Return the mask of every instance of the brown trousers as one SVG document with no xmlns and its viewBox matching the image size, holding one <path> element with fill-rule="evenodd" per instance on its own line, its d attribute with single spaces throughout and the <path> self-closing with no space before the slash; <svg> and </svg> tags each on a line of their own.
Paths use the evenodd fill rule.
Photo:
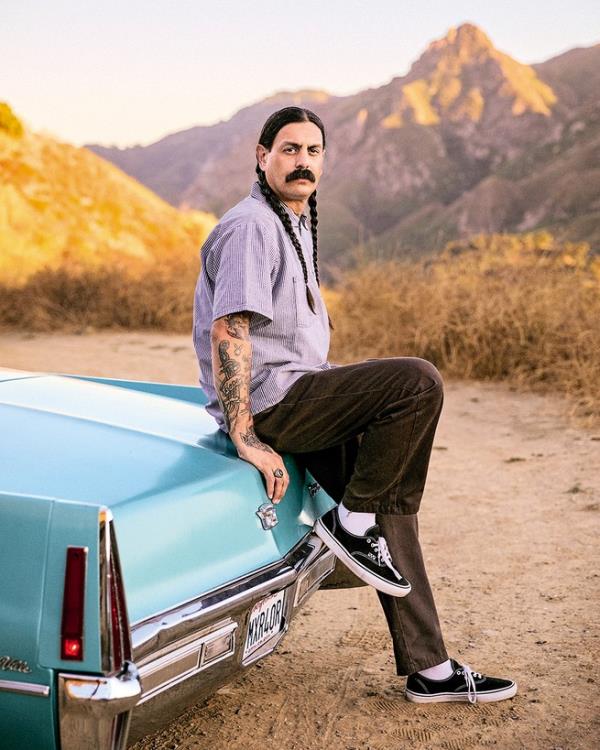
<svg viewBox="0 0 600 750">
<path fill-rule="evenodd" d="M 300 377 L 280 402 L 253 416 L 256 434 L 276 451 L 293 453 L 299 464 L 309 470 L 315 479 L 332 498 L 354 511 L 375 513 L 395 564 L 412 585 L 411 593 L 401 599 L 377 592 L 391 633 L 398 675 L 406 675 L 442 662 L 448 658 L 419 543 L 417 514 L 424 489 L 434 436 L 443 403 L 443 382 L 440 374 L 433 364 L 416 356 L 373 359 L 307 373 Z"/>
</svg>

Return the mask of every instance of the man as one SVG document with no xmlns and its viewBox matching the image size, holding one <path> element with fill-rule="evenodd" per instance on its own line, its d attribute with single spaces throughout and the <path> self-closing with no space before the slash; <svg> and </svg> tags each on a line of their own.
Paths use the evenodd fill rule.
<svg viewBox="0 0 600 750">
<path fill-rule="evenodd" d="M 517 689 L 514 681 L 488 677 L 448 658 L 418 539 L 417 513 L 424 487 L 432 445 L 443 401 L 443 383 L 434 365 L 416 356 L 373 359 L 342 366 L 328 362 L 331 322 L 319 290 L 316 188 L 323 172 L 326 142 L 324 126 L 318 116 L 305 108 L 287 107 L 272 114 L 263 127 L 256 150 L 257 176 L 249 196 L 227 211 L 204 244 L 194 306 L 194 342 L 200 365 L 200 382 L 210 400 L 206 408 L 232 440 L 240 457 L 261 470 L 270 499 L 279 504 L 290 482 L 279 451 L 292 452 L 339 505 L 316 522 L 314 531 L 356 575 L 375 587 L 391 631 L 398 675 L 407 675 L 406 698 L 417 702 L 496 700 L 512 697 Z"/>
</svg>

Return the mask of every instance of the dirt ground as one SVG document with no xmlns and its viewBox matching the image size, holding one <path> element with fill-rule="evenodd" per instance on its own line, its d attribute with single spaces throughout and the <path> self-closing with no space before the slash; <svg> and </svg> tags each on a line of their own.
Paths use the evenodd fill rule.
<svg viewBox="0 0 600 750">
<path fill-rule="evenodd" d="M 375 592 L 368 588 L 318 592 L 308 603 L 275 653 L 207 701 L 190 709 L 165 730 L 138 743 L 135 750 L 338 750 L 459 749 L 480 747 L 591 750 L 599 745 L 599 634 L 598 625 L 600 481 L 600 429 L 586 431 L 569 423 L 562 399 L 519 392 L 495 384 L 447 381 L 445 403 L 437 434 L 420 519 L 422 543 L 450 654 L 477 670 L 516 679 L 520 690 L 514 699 L 489 705 L 439 704 L 420 706 L 404 701 L 404 679 L 395 675 L 389 635 Z M 100 375 L 196 384 L 197 365 L 189 337 L 131 332 L 75 335 L 0 335 L 0 365 L 25 369 Z"/>
</svg>

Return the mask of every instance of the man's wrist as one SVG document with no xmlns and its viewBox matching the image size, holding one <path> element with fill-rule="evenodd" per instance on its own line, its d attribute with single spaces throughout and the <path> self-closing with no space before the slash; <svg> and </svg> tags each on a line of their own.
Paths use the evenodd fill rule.
<svg viewBox="0 0 600 750">
<path fill-rule="evenodd" d="M 239 452 L 242 447 L 253 448 L 257 448 L 261 450 L 272 452 L 272 449 L 257 436 L 254 429 L 253 423 L 249 423 L 246 427 L 236 427 L 231 438 Z"/>
<path fill-rule="evenodd" d="M 244 436 L 250 434 L 254 434 L 254 428 L 252 420 L 246 420 L 236 419 L 229 427 L 229 434 L 234 443 L 244 443 Z"/>
</svg>

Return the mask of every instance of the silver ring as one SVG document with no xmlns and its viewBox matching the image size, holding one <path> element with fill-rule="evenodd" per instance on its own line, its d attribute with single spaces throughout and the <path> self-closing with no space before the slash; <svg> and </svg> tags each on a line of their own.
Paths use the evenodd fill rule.
<svg viewBox="0 0 600 750">
<path fill-rule="evenodd" d="M 275 477 L 282 478 L 284 475 L 283 471 L 279 468 L 275 469 L 277 470 L 273 470 L 273 473 Z"/>
</svg>

